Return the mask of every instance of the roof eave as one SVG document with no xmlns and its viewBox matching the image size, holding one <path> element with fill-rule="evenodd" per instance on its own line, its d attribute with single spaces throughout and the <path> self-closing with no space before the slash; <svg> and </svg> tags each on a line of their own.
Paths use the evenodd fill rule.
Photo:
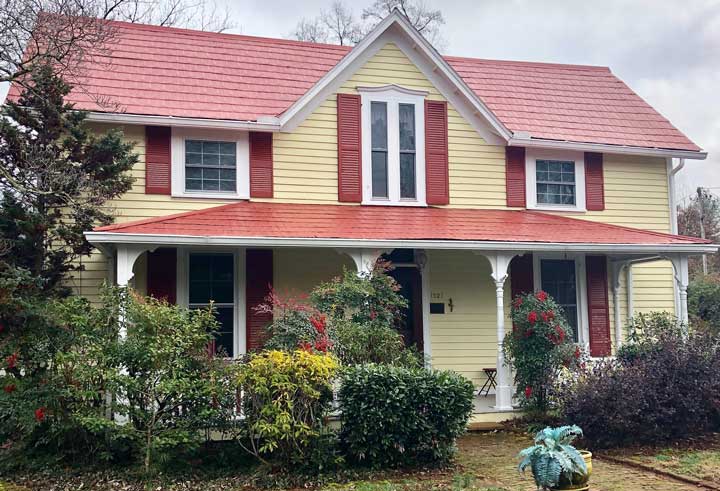
<svg viewBox="0 0 720 491">
<path fill-rule="evenodd" d="M 508 145 L 512 146 L 533 147 L 549 148 L 603 153 L 648 156 L 668 158 L 679 158 L 701 160 L 707 159 L 707 152 L 701 151 L 644 147 L 621 145 L 591 143 L 532 138 L 514 136 L 508 140 Z"/>
<path fill-rule="evenodd" d="M 274 117 L 266 117 L 260 118 L 256 121 L 229 120 L 221 119 L 198 118 L 121 113 L 99 112 L 92 111 L 87 113 L 87 120 L 92 122 L 105 123 L 156 126 L 189 127 L 207 129 L 246 130 L 272 132 L 280 131 L 281 127 L 278 119 Z"/>
<path fill-rule="evenodd" d="M 614 254 L 694 254 L 715 253 L 720 249 L 720 245 L 701 243 L 673 244 L 621 244 L 526 242 L 417 239 L 399 239 L 395 240 L 294 237 L 239 237 L 147 234 L 112 232 L 85 232 L 85 236 L 90 243 L 96 246 L 115 244 L 160 246 L 164 245 L 187 246 L 265 247 L 307 247 L 330 248 L 376 248 L 381 249 L 410 248 L 444 250 L 511 251 L 584 252 Z"/>
</svg>

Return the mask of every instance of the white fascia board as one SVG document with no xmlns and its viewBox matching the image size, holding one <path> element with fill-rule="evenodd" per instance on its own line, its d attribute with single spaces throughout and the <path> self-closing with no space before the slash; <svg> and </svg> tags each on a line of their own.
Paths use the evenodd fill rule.
<svg viewBox="0 0 720 491">
<path fill-rule="evenodd" d="M 423 36 L 398 12 L 394 11 L 383 20 L 334 67 L 329 71 L 307 92 L 279 117 L 283 131 L 292 131 L 374 55 L 388 42 L 393 42 L 400 47 L 417 66 L 417 57 L 410 56 L 413 51 L 423 54 L 433 67 L 428 70 L 418 67 L 452 104 L 452 94 L 461 95 L 466 104 L 472 107 L 470 114 L 478 114 L 495 135 L 493 143 L 497 143 L 499 136 L 503 144 L 513 135 L 499 120 Z M 438 79 L 438 71 L 453 88 L 449 90 L 438 87 L 433 78 Z M 474 118 L 465 118 L 472 123 Z"/>
<path fill-rule="evenodd" d="M 629 155 L 648 156 L 668 158 L 681 158 L 703 160 L 707 158 L 707 152 L 664 149 L 602 144 L 584 143 L 578 142 L 551 140 L 532 138 L 522 138 L 514 137 L 509 139 L 508 145 L 512 146 L 531 147 L 537 147 L 553 149 L 557 149 Z"/>
<path fill-rule="evenodd" d="M 280 125 L 277 118 L 264 118 L 258 121 L 247 121 L 195 118 L 164 116 L 142 115 L 122 113 L 88 112 L 87 120 L 93 122 L 137 125 L 160 126 L 183 127 L 210 129 L 246 130 L 272 132 L 276 132 L 280 130 Z"/>
<path fill-rule="evenodd" d="M 693 254 L 714 253 L 718 251 L 720 245 L 710 244 L 606 244 L 584 243 L 514 242 L 486 241 L 420 240 L 335 239 L 311 238 L 243 237 L 198 236 L 99 232 L 86 232 L 85 237 L 92 245 L 109 244 L 137 244 L 186 246 L 194 245 L 238 247 L 305 247 L 328 248 L 370 248 L 383 249 L 406 248 L 445 250 L 468 250 L 529 252 L 534 251 L 563 252 L 593 252 L 609 254 L 663 254 L 670 253 Z"/>
</svg>

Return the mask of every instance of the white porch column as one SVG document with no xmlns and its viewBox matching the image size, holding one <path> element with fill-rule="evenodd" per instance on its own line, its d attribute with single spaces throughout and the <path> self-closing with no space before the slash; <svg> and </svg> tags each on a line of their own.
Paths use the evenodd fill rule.
<svg viewBox="0 0 720 491">
<path fill-rule="evenodd" d="M 142 253 L 151 250 L 155 250 L 146 246 L 134 245 L 118 245 L 116 254 L 115 275 L 115 282 L 117 286 L 127 288 L 134 275 L 133 268 L 136 261 Z M 126 331 L 123 323 L 120 329 L 120 335 L 122 339 L 126 336 Z"/>
<path fill-rule="evenodd" d="M 497 253 L 480 253 L 490 261 L 492 271 L 491 275 L 495 283 L 496 297 L 497 346 L 497 356 L 496 365 L 497 375 L 496 398 L 495 410 L 500 411 L 508 411 L 512 410 L 512 387 L 510 370 L 504 359 L 503 344 L 505 333 L 504 285 L 508 275 L 508 268 L 511 260 L 517 254 L 508 252 L 499 252 Z"/>
<path fill-rule="evenodd" d="M 687 300 L 687 290 L 689 282 L 688 259 L 686 255 L 675 255 L 670 257 L 673 265 L 675 279 L 679 295 L 679 303 L 677 315 L 680 320 L 687 326 L 689 320 Z"/>
<path fill-rule="evenodd" d="M 373 269 L 377 260 L 382 255 L 390 252 L 390 250 L 384 249 L 337 249 L 337 252 L 343 254 L 347 255 L 352 258 L 355 263 L 358 273 L 370 273 Z"/>
<path fill-rule="evenodd" d="M 614 330 L 615 330 L 615 350 L 619 349 L 622 344 L 622 327 L 620 301 L 620 281 L 622 270 L 630 264 L 627 262 L 613 262 L 611 269 L 612 292 L 613 298 Z"/>
</svg>

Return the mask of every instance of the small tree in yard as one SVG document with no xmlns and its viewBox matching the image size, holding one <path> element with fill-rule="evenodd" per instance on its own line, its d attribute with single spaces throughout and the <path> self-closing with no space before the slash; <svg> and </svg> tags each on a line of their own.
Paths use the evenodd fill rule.
<svg viewBox="0 0 720 491">
<path fill-rule="evenodd" d="M 124 142 L 120 131 L 114 130 L 95 137 L 84 123 L 86 114 L 74 110 L 73 105 L 63 102 L 70 89 L 49 64 L 33 68 L 30 85 L 24 91 L 18 102 L 7 102 L 0 117 L 0 234 L 4 243 L 1 259 L 10 267 L 27 269 L 34 277 L 41 279 L 44 292 L 55 295 L 64 293 L 61 283 L 67 273 L 78 268 L 75 259 L 92 251 L 83 233 L 98 225 L 110 224 L 114 218 L 105 204 L 129 190 L 133 181 L 129 172 L 137 160 L 130 143 Z"/>
<path fill-rule="evenodd" d="M 548 397 L 557 372 L 564 367 L 574 368 L 582 363 L 583 354 L 579 346 L 572 341 L 569 326 L 563 315 L 561 307 L 544 291 L 517 296 L 513 301 L 511 311 L 513 330 L 506 335 L 503 346 L 507 361 L 515 371 L 515 380 L 518 398 L 524 407 L 539 411 L 546 411 L 550 405 Z"/>
</svg>

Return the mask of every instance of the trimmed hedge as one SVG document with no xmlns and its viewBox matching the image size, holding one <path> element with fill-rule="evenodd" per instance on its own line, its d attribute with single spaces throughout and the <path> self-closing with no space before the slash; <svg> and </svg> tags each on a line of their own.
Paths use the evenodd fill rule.
<svg viewBox="0 0 720 491">
<path fill-rule="evenodd" d="M 383 365 L 367 364 L 345 370 L 339 393 L 342 426 L 340 439 L 349 460 L 359 464 L 374 467 L 388 467 L 407 466 L 446 462 L 454 455 L 456 438 L 465 432 L 467 423 L 473 409 L 473 384 L 468 380 L 455 372 L 406 368 Z"/>
</svg>

